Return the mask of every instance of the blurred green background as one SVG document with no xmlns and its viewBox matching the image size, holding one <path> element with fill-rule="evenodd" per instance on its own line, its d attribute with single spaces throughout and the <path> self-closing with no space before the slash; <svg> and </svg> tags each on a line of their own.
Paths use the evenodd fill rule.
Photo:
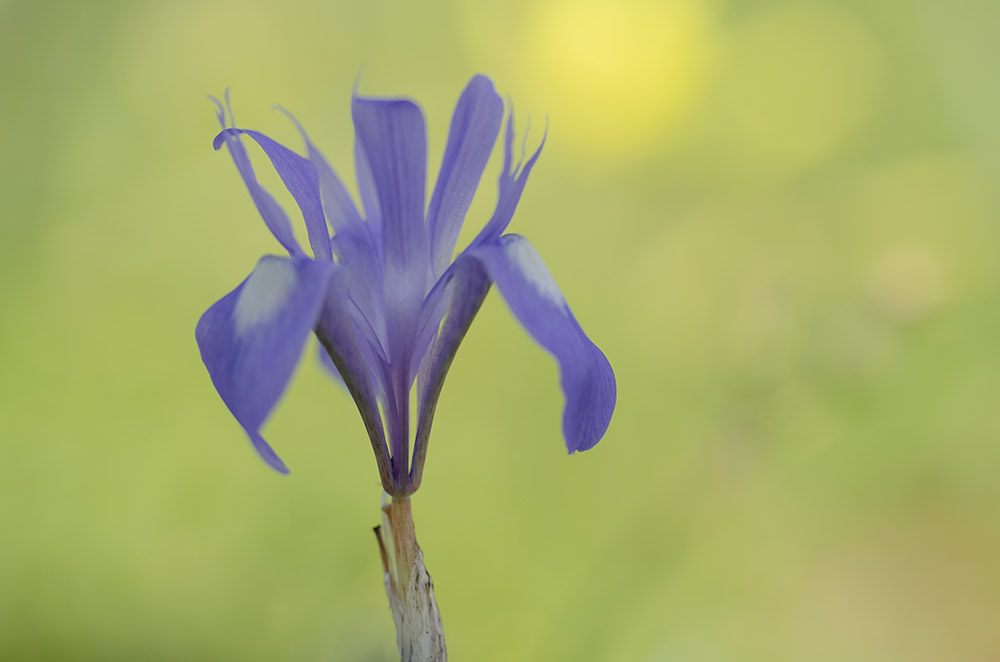
<svg viewBox="0 0 1000 662">
<path fill-rule="evenodd" d="M 590 336 L 607 352 L 619 379 L 619 406 L 606 438 L 595 450 L 567 458 L 560 435 L 561 398 L 555 368 L 491 293 L 456 360 L 439 408 L 423 487 L 414 499 L 415 524 L 436 584 L 452 660 L 751 661 L 997 660 L 1000 655 L 1000 354 L 1000 185 L 1000 91 L 995 71 L 1000 5 L 990 0 L 697 1 L 329 2 L 8 2 L 0 12 L 0 659 L 11 660 L 393 660 L 396 654 L 374 536 L 381 486 L 354 404 L 319 371 L 312 348 L 265 432 L 294 473 L 280 478 L 260 462 L 215 392 L 200 361 L 192 332 L 199 314 L 246 275 L 262 253 L 278 252 L 227 156 L 210 149 L 218 125 L 206 96 L 231 88 L 238 121 L 301 148 L 293 129 L 271 104 L 292 109 L 340 172 L 352 175 L 349 94 L 361 66 L 363 93 L 414 96 L 427 112 L 431 171 L 436 173 L 454 101 L 472 73 L 485 72 L 533 123 L 532 145 L 547 114 L 550 137 L 511 227 L 535 242 Z M 485 222 L 495 196 L 495 159 L 467 223 L 467 238 Z"/>
</svg>

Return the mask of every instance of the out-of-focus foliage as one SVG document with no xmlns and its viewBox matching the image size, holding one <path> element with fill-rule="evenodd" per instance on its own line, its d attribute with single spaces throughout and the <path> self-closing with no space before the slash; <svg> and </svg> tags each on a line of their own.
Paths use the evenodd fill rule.
<svg viewBox="0 0 1000 662">
<path fill-rule="evenodd" d="M 432 171 L 441 157 L 452 104 L 471 73 L 486 72 L 532 122 L 531 146 L 549 118 L 549 139 L 511 228 L 531 235 L 580 319 L 617 368 L 620 405 L 606 439 L 592 452 L 566 458 L 559 432 L 561 402 L 555 369 L 491 294 L 463 347 L 445 387 L 415 514 L 455 660 L 886 661 L 995 660 L 1000 653 L 1000 407 L 1000 185 L 1000 94 L 995 71 L 1000 4 L 990 1 L 521 1 L 508 3 L 6 2 L 0 14 L 0 659 L 23 660 L 392 660 L 395 643 L 370 526 L 377 521 L 380 482 L 351 399 L 322 375 L 311 352 L 265 432 L 294 472 L 282 478 L 262 465 L 214 391 L 198 357 L 192 330 L 201 311 L 244 278 L 262 252 L 278 252 L 226 156 L 211 151 L 215 114 L 204 96 L 231 87 L 238 122 L 298 146 L 296 134 L 271 104 L 291 108 L 342 173 L 352 174 L 349 94 L 360 69 L 363 93 L 413 95 L 427 111 Z M 495 193 L 489 184 L 471 210 L 466 237 L 485 222 Z"/>
</svg>

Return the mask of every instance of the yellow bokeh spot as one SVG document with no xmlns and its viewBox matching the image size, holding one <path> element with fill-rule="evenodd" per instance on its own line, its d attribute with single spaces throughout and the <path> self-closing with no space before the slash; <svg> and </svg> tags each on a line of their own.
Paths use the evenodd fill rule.
<svg viewBox="0 0 1000 662">
<path fill-rule="evenodd" d="M 710 17 L 702 3 L 685 0 L 649 2 L 607 2 L 554 0 L 536 5 L 527 18 L 523 73 L 533 89 L 532 108 L 547 108 L 554 130 L 567 137 L 566 143 L 585 152 L 599 152 L 604 155 L 631 155 L 653 149 L 672 136 L 700 99 L 711 60 Z"/>
</svg>

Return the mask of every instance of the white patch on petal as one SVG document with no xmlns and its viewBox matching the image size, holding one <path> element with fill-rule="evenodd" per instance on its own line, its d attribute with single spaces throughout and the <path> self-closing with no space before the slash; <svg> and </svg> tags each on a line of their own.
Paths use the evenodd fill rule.
<svg viewBox="0 0 1000 662">
<path fill-rule="evenodd" d="M 259 325 L 272 319 L 281 308 L 296 285 L 297 273 L 293 264 L 286 260 L 273 258 L 264 260 L 259 263 L 243 286 L 236 303 L 233 314 L 236 334 L 242 336 Z"/>
<path fill-rule="evenodd" d="M 560 307 L 565 307 L 565 300 L 557 284 L 535 248 L 527 241 L 522 239 L 509 241 L 504 248 L 508 256 L 528 282 L 533 285 L 541 296 Z"/>
</svg>

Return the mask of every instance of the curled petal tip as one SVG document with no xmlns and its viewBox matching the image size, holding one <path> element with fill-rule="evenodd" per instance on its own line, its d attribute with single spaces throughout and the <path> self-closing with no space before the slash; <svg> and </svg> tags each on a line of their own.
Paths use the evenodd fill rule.
<svg viewBox="0 0 1000 662">
<path fill-rule="evenodd" d="M 216 151 L 220 149 L 225 141 L 226 137 L 230 135 L 237 135 L 239 131 L 229 128 L 222 130 L 213 140 L 213 147 Z"/>
</svg>

